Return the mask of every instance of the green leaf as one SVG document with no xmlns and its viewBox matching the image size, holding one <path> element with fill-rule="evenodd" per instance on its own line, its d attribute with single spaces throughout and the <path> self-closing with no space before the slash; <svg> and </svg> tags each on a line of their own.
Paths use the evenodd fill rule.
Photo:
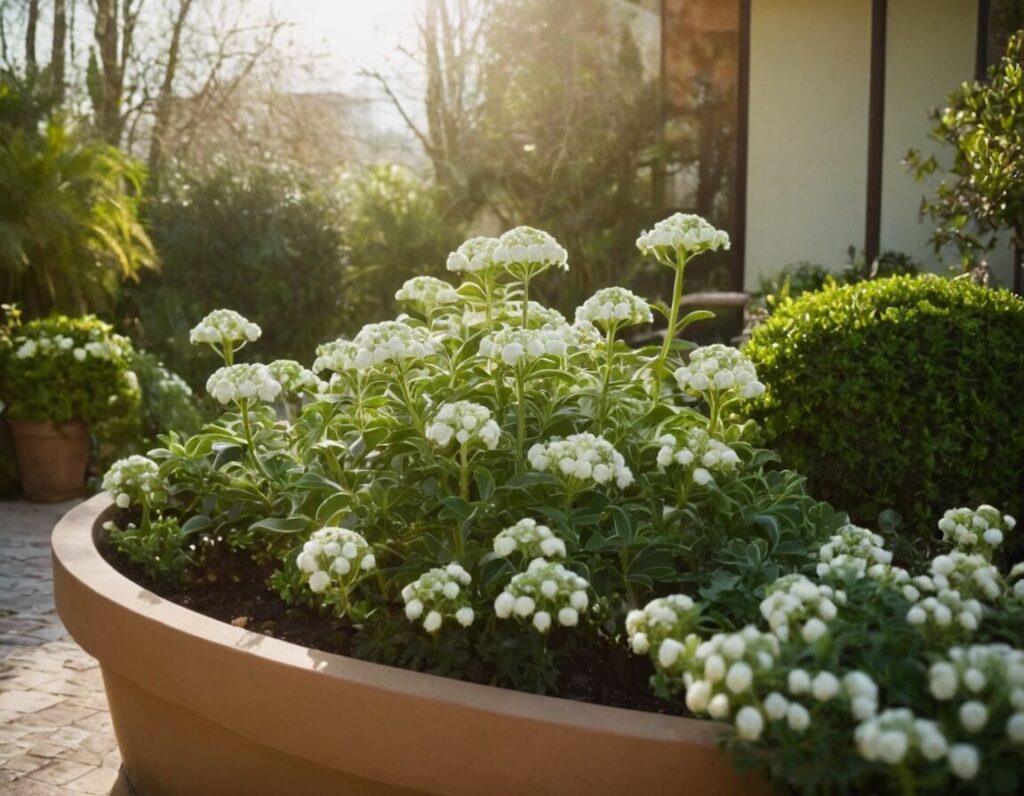
<svg viewBox="0 0 1024 796">
<path fill-rule="evenodd" d="M 263 530 L 275 533 L 288 534 L 299 533 L 310 529 L 314 527 L 314 522 L 310 518 L 301 515 L 297 516 L 278 518 L 269 518 L 252 523 L 249 527 L 249 531 Z"/>
</svg>

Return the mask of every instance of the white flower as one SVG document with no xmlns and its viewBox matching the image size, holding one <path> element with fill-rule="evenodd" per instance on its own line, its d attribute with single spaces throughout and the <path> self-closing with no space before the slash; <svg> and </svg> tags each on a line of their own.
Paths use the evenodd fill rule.
<svg viewBox="0 0 1024 796">
<path fill-rule="evenodd" d="M 402 590 L 402 597 L 406 607 L 406 614 L 409 619 L 415 621 L 425 610 L 429 611 L 422 627 L 431 634 L 441 628 L 444 619 L 449 618 L 454 619 L 460 626 L 467 627 L 473 623 L 475 616 L 466 587 L 471 583 L 471 575 L 458 563 L 452 563 L 442 567 L 432 568 Z M 413 604 L 417 605 L 410 616 L 409 607 Z"/>
<path fill-rule="evenodd" d="M 318 594 L 322 593 L 329 587 L 331 580 L 330 576 L 327 572 L 321 571 L 316 571 L 310 575 L 308 582 L 311 591 Z"/>
<path fill-rule="evenodd" d="M 792 628 L 799 630 L 805 642 L 811 644 L 823 637 L 829 631 L 824 620 L 832 620 L 837 614 L 836 601 L 843 602 L 846 594 L 823 584 L 817 584 L 802 575 L 789 575 L 780 578 L 767 587 L 765 599 L 760 603 L 760 611 L 763 618 L 767 620 L 772 631 L 782 641 L 788 640 Z"/>
<path fill-rule="evenodd" d="M 385 321 L 364 326 L 354 338 L 355 354 L 351 362 L 352 367 L 358 370 L 366 370 L 390 362 L 398 363 L 422 361 L 436 353 L 437 344 L 426 327 L 412 326 L 400 321 Z"/>
<path fill-rule="evenodd" d="M 577 607 L 579 600 L 573 597 L 589 587 L 588 582 L 560 564 L 549 562 L 542 558 L 535 558 L 529 564 L 526 572 L 515 575 L 495 600 L 495 615 L 500 619 L 510 618 L 513 614 L 521 619 L 534 615 L 533 626 L 542 633 L 551 628 L 553 616 L 558 617 L 559 624 L 564 627 L 571 627 L 577 624 L 579 616 Z"/>
<path fill-rule="evenodd" d="M 484 337 L 480 342 L 479 353 L 483 357 L 510 367 L 530 363 L 543 356 L 564 357 L 577 342 L 573 327 L 565 326 L 560 328 L 527 329 L 512 327 L 506 327 Z"/>
<path fill-rule="evenodd" d="M 712 695 L 712 684 L 701 680 L 697 680 L 690 685 L 686 691 L 686 704 L 688 709 L 693 713 L 698 714 L 706 712 Z"/>
<path fill-rule="evenodd" d="M 1008 720 L 1006 726 L 1006 733 L 1008 738 L 1013 742 L 1017 744 L 1024 744 L 1024 712 L 1015 712 Z"/>
<path fill-rule="evenodd" d="M 960 707 L 958 715 L 960 722 L 964 729 L 971 733 L 977 733 L 984 727 L 988 720 L 988 709 L 984 704 L 975 700 L 963 703 Z"/>
<path fill-rule="evenodd" d="M 688 430 L 682 443 L 672 434 L 663 434 L 654 441 L 660 446 L 657 455 L 657 463 L 660 470 L 678 466 L 690 470 L 690 476 L 695 483 L 702 486 L 715 480 L 711 471 L 723 475 L 733 474 L 740 463 L 740 457 L 729 445 L 711 436 L 703 429 L 696 427 Z"/>
<path fill-rule="evenodd" d="M 792 669 L 787 676 L 787 686 L 791 695 L 799 695 L 808 692 L 811 687 L 811 682 L 810 677 L 806 671 L 802 669 Z"/>
<path fill-rule="evenodd" d="M 764 709 L 767 716 L 770 721 L 775 721 L 780 720 L 786 717 L 790 706 L 789 702 L 781 693 L 773 691 L 764 699 L 763 704 Z"/>
<path fill-rule="evenodd" d="M 636 654 L 645 654 L 651 649 L 655 649 L 660 657 L 661 645 L 667 640 L 671 640 L 678 645 L 681 639 L 689 641 L 688 637 L 700 614 L 699 608 L 689 596 L 677 594 L 649 601 L 644 608 L 630 611 L 626 618 L 626 630 L 631 648 Z M 678 654 L 671 664 L 658 663 L 664 668 L 672 667 L 678 659 Z M 693 650 L 688 650 L 687 659 Z"/>
<path fill-rule="evenodd" d="M 373 557 L 369 550 L 369 544 L 362 535 L 354 531 L 338 527 L 327 527 L 316 530 L 304 545 L 296 560 L 296 564 L 305 577 L 311 590 L 318 595 L 330 591 L 346 596 L 358 578 L 358 572 L 353 571 L 351 560 L 358 558 L 369 559 L 372 565 Z M 373 567 L 362 567 L 366 572 Z M 407 604 L 406 609 L 408 615 L 410 610 Z M 338 609 L 342 611 L 340 603 Z"/>
<path fill-rule="evenodd" d="M 678 255 L 690 257 L 706 251 L 729 248 L 730 244 L 728 233 L 715 228 L 700 216 L 689 214 L 677 213 L 655 224 L 652 230 L 643 232 L 635 243 L 642 253 L 653 256 L 663 264 L 675 266 Z"/>
<path fill-rule="evenodd" d="M 713 344 L 692 350 L 688 363 L 676 370 L 675 375 L 680 390 L 695 397 L 711 398 L 714 394 L 727 400 L 734 398 L 746 400 L 757 398 L 764 394 L 765 388 L 757 379 L 756 371 L 752 361 L 737 349 L 719 344 Z"/>
<path fill-rule="evenodd" d="M 708 712 L 711 717 L 715 719 L 724 719 L 729 717 L 731 705 L 728 696 L 723 693 L 717 693 L 710 701 L 708 705 Z"/>
<path fill-rule="evenodd" d="M 461 244 L 456 251 L 449 255 L 447 261 L 447 269 L 452 272 L 473 273 L 481 273 L 494 268 L 493 253 L 495 248 L 498 244 L 498 239 L 486 237 L 474 237 Z"/>
<path fill-rule="evenodd" d="M 795 731 L 802 732 L 806 730 L 810 724 L 810 714 L 804 706 L 798 703 L 794 702 L 789 705 L 786 715 L 788 726 Z"/>
<path fill-rule="evenodd" d="M 491 253 L 491 257 L 494 263 L 519 280 L 527 280 L 552 266 L 562 270 L 568 270 L 567 252 L 549 233 L 526 226 L 520 226 L 508 231 L 501 235 Z"/>
<path fill-rule="evenodd" d="M 454 287 L 445 281 L 429 276 L 416 276 L 407 280 L 395 294 L 395 300 L 402 302 L 406 302 L 425 314 L 429 313 L 438 307 L 453 304 L 459 302 L 459 296 Z"/>
<path fill-rule="evenodd" d="M 591 481 L 603 486 L 614 478 L 618 488 L 624 488 L 633 483 L 633 475 L 621 454 L 617 452 L 609 442 L 590 433 L 574 434 L 565 439 L 554 438 L 545 444 L 535 444 L 526 455 L 533 469 L 542 471 L 553 470 L 568 481 Z"/>
<path fill-rule="evenodd" d="M 273 378 L 267 366 L 256 364 L 238 364 L 219 368 L 209 378 L 206 386 L 210 395 L 222 404 L 258 399 L 267 402 L 273 402 L 281 392 L 282 386 Z"/>
<path fill-rule="evenodd" d="M 984 555 L 986 559 L 991 558 L 992 552 L 1003 543 L 1007 532 L 1012 531 L 1016 524 L 1014 518 L 1008 515 L 1002 515 L 995 507 L 988 505 L 981 505 L 977 509 L 961 508 L 947 510 L 938 524 L 944 540 L 955 545 L 960 552 L 969 553 L 975 552 Z"/>
<path fill-rule="evenodd" d="M 618 287 L 600 289 L 576 310 L 575 320 L 577 324 L 591 323 L 607 331 L 638 324 L 651 323 L 653 319 L 649 304 L 643 299 L 628 290 Z"/>
<path fill-rule="evenodd" d="M 236 350 L 249 342 L 253 342 L 261 336 L 261 330 L 258 325 L 249 321 L 237 312 L 226 309 L 219 309 L 211 312 L 198 323 L 190 332 L 190 343 L 195 344 L 208 344 L 222 349 L 230 345 Z"/>
<path fill-rule="evenodd" d="M 102 488 L 110 494 L 118 507 L 124 509 L 135 503 L 151 506 L 158 506 L 166 503 L 168 496 L 166 483 L 160 474 L 158 465 L 147 457 L 139 455 L 133 455 L 114 462 L 103 477 Z"/>
<path fill-rule="evenodd" d="M 38 349 L 38 343 L 34 340 L 28 339 L 23 342 L 15 352 L 15 356 L 20 359 L 25 359 L 33 357 L 36 353 Z"/>
<path fill-rule="evenodd" d="M 929 720 L 917 719 L 909 709 L 898 708 L 889 710 L 863 721 L 856 727 L 854 735 L 860 755 L 868 761 L 878 761 L 891 765 L 900 765 L 911 750 L 919 750 L 927 760 L 936 760 L 945 754 L 947 743 L 937 724 Z"/>
<path fill-rule="evenodd" d="M 755 708 L 749 705 L 743 707 L 738 711 L 735 723 L 738 736 L 742 739 L 750 741 L 757 741 L 760 737 L 764 728 L 764 720 L 760 712 Z"/>
<path fill-rule="evenodd" d="M 425 430 L 425 437 L 439 447 L 445 447 L 454 439 L 461 446 L 481 445 L 491 451 L 496 447 L 500 436 L 500 429 L 495 421 L 491 419 L 491 413 L 487 407 L 467 401 L 459 401 L 441 404 L 432 421 Z"/>
<path fill-rule="evenodd" d="M 962 743 L 952 745 L 949 749 L 948 758 L 951 771 L 959 778 L 965 780 L 973 779 L 977 775 L 980 765 L 980 758 L 977 747 L 970 744 Z"/>
<path fill-rule="evenodd" d="M 731 665 L 726 676 L 725 682 L 727 689 L 735 694 L 741 694 L 749 688 L 753 679 L 753 672 L 750 666 L 741 660 Z"/>
<path fill-rule="evenodd" d="M 821 671 L 813 679 L 811 683 L 811 693 L 817 701 L 823 702 L 831 700 L 839 691 L 840 686 L 839 681 L 836 676 L 827 671 Z"/>
<path fill-rule="evenodd" d="M 316 393 L 320 384 L 319 380 L 311 370 L 305 368 L 295 360 L 282 359 L 271 362 L 267 368 L 272 378 L 280 384 L 282 389 L 286 394 L 298 396 L 304 393 Z"/>
<path fill-rule="evenodd" d="M 494 539 L 493 548 L 498 557 L 507 557 L 518 550 L 526 559 L 565 557 L 566 549 L 564 541 L 555 536 L 548 526 L 538 524 L 534 519 L 526 518 L 501 531 Z"/>
<path fill-rule="evenodd" d="M 356 369 L 355 362 L 359 349 L 354 342 L 342 339 L 320 345 L 317 349 L 317 357 L 314 362 L 312 370 L 316 373 L 328 370 L 340 373 Z"/>
</svg>

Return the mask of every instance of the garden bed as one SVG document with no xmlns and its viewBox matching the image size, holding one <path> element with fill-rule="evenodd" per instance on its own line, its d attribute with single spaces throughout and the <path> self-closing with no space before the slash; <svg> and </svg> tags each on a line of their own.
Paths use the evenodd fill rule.
<svg viewBox="0 0 1024 796">
<path fill-rule="evenodd" d="M 99 496 L 73 509 L 55 528 L 53 537 L 55 601 L 62 619 L 76 640 L 100 661 L 122 757 L 130 782 L 148 796 L 178 793 L 453 793 L 474 794 L 561 793 L 570 781 L 582 792 L 614 793 L 632 789 L 651 794 L 688 792 L 755 793 L 766 785 L 738 774 L 717 744 L 720 726 L 711 722 L 618 709 L 520 693 L 411 672 L 305 648 L 206 617 L 164 599 L 121 575 L 101 556 L 102 524 L 113 513 L 109 497 Z"/>
<path fill-rule="evenodd" d="M 129 579 L 160 597 L 208 617 L 264 635 L 313 649 L 340 655 L 359 657 L 352 622 L 312 608 L 286 604 L 267 583 L 275 568 L 271 563 L 258 563 L 244 551 L 226 553 L 209 559 L 195 579 L 181 583 L 155 580 L 110 547 L 104 533 L 98 540 L 99 549 L 110 564 Z M 562 698 L 610 706 L 670 715 L 682 715 L 682 704 L 659 699 L 652 693 L 650 685 L 651 667 L 646 658 L 630 654 L 627 648 L 616 649 L 606 647 L 575 650 L 571 665 L 560 671 L 554 694 Z M 492 672 L 482 667 L 472 681 L 489 685 Z M 394 623 L 400 625 L 403 619 L 399 612 L 395 612 Z M 526 626 L 524 634 L 533 632 Z"/>
</svg>

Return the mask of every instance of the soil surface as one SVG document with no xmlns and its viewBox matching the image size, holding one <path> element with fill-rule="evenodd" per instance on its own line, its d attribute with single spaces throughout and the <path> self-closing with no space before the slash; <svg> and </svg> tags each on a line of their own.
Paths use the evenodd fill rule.
<svg viewBox="0 0 1024 796">
<path fill-rule="evenodd" d="M 183 584 L 154 580 L 118 553 L 105 546 L 102 553 L 111 565 L 134 582 L 168 600 L 209 617 L 275 638 L 325 652 L 356 657 L 353 642 L 356 631 L 350 621 L 336 618 L 306 607 L 288 605 L 267 585 L 274 568 L 269 564 L 259 564 L 245 554 L 237 553 L 209 560 L 200 575 Z M 657 713 L 679 715 L 684 713 L 681 696 L 677 702 L 667 702 L 655 697 L 650 687 L 651 665 L 646 657 L 631 655 L 624 650 L 604 648 L 581 650 L 573 655 L 571 667 L 562 666 L 555 692 L 548 695 L 574 700 Z"/>
</svg>

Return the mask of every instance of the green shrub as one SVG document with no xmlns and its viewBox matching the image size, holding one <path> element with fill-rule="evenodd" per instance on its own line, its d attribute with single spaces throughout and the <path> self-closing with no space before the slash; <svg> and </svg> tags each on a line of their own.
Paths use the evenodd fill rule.
<svg viewBox="0 0 1024 796">
<path fill-rule="evenodd" d="M 883 509 L 894 508 L 921 534 L 934 532 L 934 520 L 947 506 L 997 502 L 1016 517 L 1024 513 L 1024 427 L 1021 410 L 1024 381 L 1020 344 L 1024 337 L 1024 301 L 1005 291 L 990 290 L 962 280 L 900 276 L 841 287 L 833 285 L 781 305 L 767 322 L 756 330 L 746 349 L 769 391 L 760 415 L 769 444 L 778 451 L 785 465 L 808 475 L 811 493 L 846 509 L 856 521 L 872 524 Z"/>
<path fill-rule="evenodd" d="M 346 319 L 342 329 L 347 332 L 355 332 L 365 323 L 392 317 L 398 307 L 393 296 L 406 280 L 416 275 L 446 276 L 445 263 L 448 255 L 461 241 L 460 234 L 444 221 L 438 210 L 438 198 L 434 190 L 408 170 L 397 166 L 382 164 L 373 166 L 358 174 L 346 175 L 341 186 L 344 220 L 344 238 L 349 264 L 345 291 Z M 308 358 L 309 351 L 295 357 L 303 361 Z"/>
<path fill-rule="evenodd" d="M 180 175 L 166 181 L 166 191 L 148 210 L 151 234 L 163 262 L 162 273 L 149 275 L 130 294 L 128 312 L 142 319 L 137 339 L 141 347 L 154 352 L 172 371 L 181 374 L 194 388 L 205 381 L 209 362 L 189 356 L 188 332 L 213 304 L 237 307 L 264 329 L 262 352 L 269 358 L 309 359 L 317 344 L 336 335 L 343 325 L 343 276 L 345 267 L 337 203 L 300 172 L 257 166 L 237 167 L 222 163 L 205 174 Z"/>
<path fill-rule="evenodd" d="M 139 398 L 138 382 L 130 368 L 131 345 L 127 338 L 112 333 L 111 326 L 91 316 L 75 318 L 55 316 L 12 328 L 9 342 L 0 342 L 0 398 L 6 406 L 6 414 L 11 419 L 48 420 L 58 423 L 80 420 L 90 424 L 102 424 L 107 418 L 137 414 Z"/>
</svg>

